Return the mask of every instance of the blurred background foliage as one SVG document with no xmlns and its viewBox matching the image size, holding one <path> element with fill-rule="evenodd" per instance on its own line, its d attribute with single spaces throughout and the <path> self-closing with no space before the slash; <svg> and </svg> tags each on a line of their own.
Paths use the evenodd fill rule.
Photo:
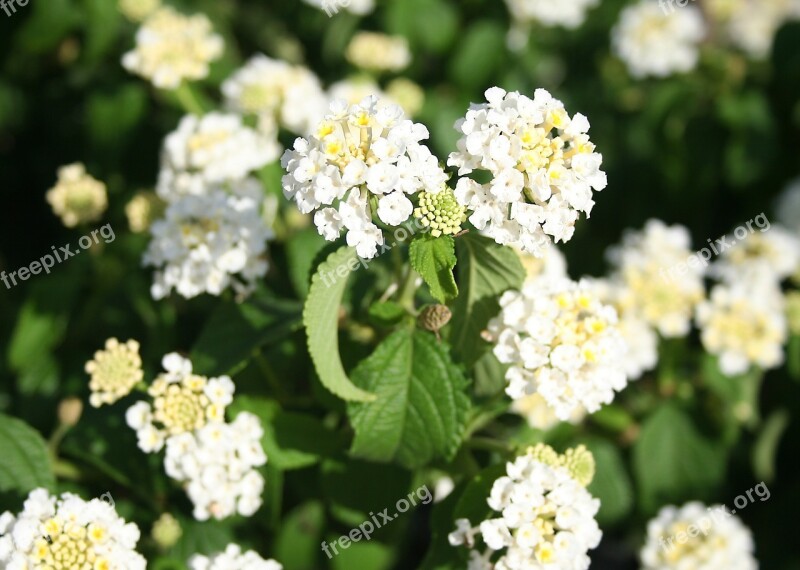
<svg viewBox="0 0 800 570">
<path fill-rule="evenodd" d="M 116 231 L 116 240 L 102 251 L 79 256 L 10 290 L 0 289 L 0 413 L 20 417 L 47 437 L 55 430 L 57 403 L 68 395 L 87 396 L 84 362 L 111 336 L 140 339 L 148 378 L 156 373 L 161 355 L 176 349 L 190 353 L 203 372 L 222 372 L 253 351 L 260 351 L 276 384 L 264 390 L 264 370 L 251 363 L 237 375 L 237 392 L 258 397 L 237 399 L 237 407 L 254 411 L 270 424 L 265 506 L 255 519 L 200 524 L 183 516 L 184 536 L 176 547 L 159 555 L 151 539 L 142 544 L 154 568 L 179 568 L 189 554 L 217 550 L 234 536 L 281 561 L 287 570 L 324 567 L 319 541 L 335 537 L 421 483 L 403 469 L 347 459 L 339 438 L 308 400 L 309 387 L 325 408 L 342 409 L 313 379 L 299 322 L 300 300 L 320 242 L 311 231 L 272 247 L 274 268 L 246 315 L 225 299 L 151 301 L 149 273 L 139 267 L 147 237 L 129 233 L 123 207 L 137 189 L 153 188 L 162 140 L 183 114 L 175 100 L 122 70 L 119 57 L 131 47 L 135 26 L 122 18 L 113 0 L 49 0 L 31 2 L 10 18 L 0 11 L 0 179 L 6 204 L 0 211 L 0 269 L 11 271 L 80 236 L 64 228 L 43 199 L 59 166 L 78 160 L 108 185 L 110 206 L 105 219 Z M 511 54 L 504 43 L 509 21 L 505 5 L 497 0 L 386 0 L 366 19 L 343 12 L 333 18 L 299 1 L 196 0 L 175 3 L 180 9 L 207 13 L 226 40 L 226 53 L 199 87 L 206 97 L 217 100 L 219 83 L 255 52 L 308 65 L 327 85 L 354 73 L 342 53 L 356 29 L 373 29 L 406 36 L 415 59 L 404 75 L 424 86 L 426 101 L 417 120 L 429 126 L 433 150 L 443 158 L 455 147 L 454 120 L 492 84 L 527 93 L 546 87 L 572 111 L 587 115 L 609 179 L 588 222 L 579 224 L 575 238 L 564 247 L 572 277 L 605 273 L 604 249 L 652 216 L 690 227 L 697 248 L 764 211 L 771 217 L 774 198 L 800 171 L 800 24 L 787 25 L 778 33 L 770 60 L 755 64 L 732 52 L 708 49 L 700 73 L 652 81 L 634 81 L 610 54 L 609 32 L 624 2 L 604 1 L 578 30 L 536 29 L 526 49 Z M 662 504 L 693 499 L 728 504 L 758 481 L 767 480 L 773 498 L 738 513 L 753 531 L 763 569 L 800 569 L 800 545 L 789 538 L 800 502 L 800 467 L 796 460 L 800 411 L 799 344 L 793 339 L 794 381 L 785 368 L 765 374 L 758 412 L 765 421 L 748 426 L 735 417 L 735 406 L 759 390 L 752 379 L 721 378 L 713 366 L 676 357 L 679 388 L 668 403 L 652 401 L 656 391 L 627 393 L 580 428 L 564 427 L 547 436 L 554 443 L 587 442 L 598 458 L 598 478 L 593 489 L 603 500 L 604 543 L 594 556 L 598 568 L 633 568 L 647 518 Z M 84 468 L 79 482 L 60 472 L 61 490 L 78 489 L 87 497 L 111 492 L 122 515 L 136 521 L 145 533 L 164 508 L 189 514 L 188 500 L 167 481 L 157 458 L 140 454 L 118 408 L 85 411 L 83 420 L 65 439 L 61 453 Z M 417 568 L 431 539 L 430 525 L 453 524 L 443 509 L 429 523 L 430 507 L 421 508 L 333 560 L 333 568 Z M 205 357 L 204 347 L 228 341 L 228 363 Z M 0 493 L 0 510 L 19 508 L 19 493 Z M 350 339 L 352 363 L 370 352 L 363 344 Z M 260 334 L 241 344 L 237 335 L 249 325 Z M 518 438 L 536 438 L 516 424 L 507 427 Z M 282 402 L 282 407 L 266 406 L 261 394 Z M 687 371 L 705 376 L 702 388 Z M 710 398 L 695 398 L 697 389 L 710 391 Z M 270 191 L 281 193 L 273 175 Z"/>
</svg>

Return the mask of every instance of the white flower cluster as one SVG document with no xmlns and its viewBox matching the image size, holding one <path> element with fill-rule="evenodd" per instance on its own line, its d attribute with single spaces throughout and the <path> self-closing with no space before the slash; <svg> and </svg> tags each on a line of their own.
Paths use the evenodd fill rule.
<svg viewBox="0 0 800 570">
<path fill-rule="evenodd" d="M 298 138 L 292 150 L 286 150 L 281 163 L 288 173 L 282 178 L 285 197 L 295 200 L 302 214 L 316 211 L 314 221 L 320 234 L 330 241 L 335 240 L 343 229 L 347 231 L 347 242 L 363 258 L 373 258 L 377 253 L 377 246 L 384 244 L 384 236 L 373 220 L 374 214 L 387 226 L 398 226 L 412 215 L 413 205 L 408 196 L 423 190 L 437 194 L 446 183 L 446 175 L 435 157 L 420 142 L 428 137 L 427 129 L 404 118 L 403 111 L 397 106 L 377 107 L 377 97 L 368 97 L 357 105 L 349 106 L 343 101 L 335 101 L 331 106 L 331 112 L 308 139 Z"/>
<path fill-rule="evenodd" d="M 345 10 L 357 15 L 362 16 L 369 14 L 374 10 L 375 4 L 375 0 L 303 0 L 305 3 L 323 10 L 330 16 L 334 15 Z"/>
<path fill-rule="evenodd" d="M 587 552 L 599 545 L 602 535 L 595 518 L 601 504 L 574 478 L 566 467 L 544 462 L 534 454 L 529 453 L 506 465 L 507 475 L 496 479 L 487 502 L 489 506 L 502 516 L 481 522 L 478 529 L 473 528 L 467 519 L 456 519 L 457 530 L 449 535 L 449 541 L 452 546 L 466 545 L 473 549 L 476 534 L 480 533 L 488 549 L 483 555 L 472 550 L 469 570 L 585 570 L 591 564 Z M 507 549 L 495 563 L 490 561 L 494 552 Z"/>
<path fill-rule="evenodd" d="M 770 279 L 777 283 L 795 274 L 800 268 L 800 236 L 795 235 L 786 229 L 775 224 L 771 225 L 760 232 L 750 234 L 721 252 L 719 260 L 712 265 L 709 272 L 714 277 L 731 283 L 744 279 Z"/>
<path fill-rule="evenodd" d="M 165 356 L 162 362 L 165 372 L 158 376 L 147 391 L 154 401 L 140 401 L 128 409 L 125 421 L 137 432 L 139 447 L 146 453 L 156 452 L 166 447 L 164 463 L 167 475 L 184 485 L 187 494 L 194 505 L 193 514 L 197 520 L 221 519 L 237 514 L 251 517 L 260 507 L 265 481 L 256 468 L 265 464 L 267 459 L 261 444 L 263 429 L 258 418 L 244 411 L 231 423 L 225 423 L 225 409 L 232 402 L 235 386 L 229 377 L 208 378 L 193 374 L 191 362 L 175 353 Z"/>
<path fill-rule="evenodd" d="M 614 307 L 618 314 L 618 322 L 617 327 L 627 347 L 627 351 L 622 361 L 628 380 L 634 380 L 640 378 L 644 373 L 655 368 L 658 362 L 658 335 L 653 328 L 646 320 L 624 305 L 626 294 L 625 287 L 618 281 L 607 279 L 591 279 L 591 285 L 601 301 Z"/>
<path fill-rule="evenodd" d="M 264 486 L 264 478 L 255 468 L 265 464 L 267 459 L 260 442 L 263 432 L 259 418 L 243 411 L 232 423 L 209 423 L 194 432 L 182 433 L 166 440 L 165 468 L 167 475 L 185 484 L 187 493 L 194 505 L 194 516 L 197 520 L 222 519 L 237 513 L 251 517 L 262 505 L 261 497 Z"/>
<path fill-rule="evenodd" d="M 266 273 L 268 266 L 265 258 L 267 240 L 273 236 L 260 213 L 264 199 L 259 182 L 247 176 L 276 158 L 280 151 L 276 136 L 264 136 L 243 125 L 241 116 L 211 113 L 202 117 L 185 116 L 176 131 L 166 137 L 157 187 L 158 195 L 167 202 L 165 217 L 152 223 L 150 230 L 153 238 L 143 260 L 144 264 L 156 267 L 151 294 L 156 299 L 165 298 L 174 288 L 182 297 L 190 298 L 203 293 L 218 295 L 230 285 L 241 295 L 246 295 L 254 289 L 257 280 Z"/>
<path fill-rule="evenodd" d="M 257 115 L 259 130 L 274 138 L 276 123 L 297 134 L 308 134 L 325 114 L 327 109 L 327 97 L 316 75 L 305 67 L 270 58 L 261 53 L 252 57 L 246 64 L 223 83 L 222 90 L 227 108 L 240 113 Z"/>
<path fill-rule="evenodd" d="M 167 89 L 177 89 L 182 81 L 202 79 L 208 75 L 210 62 L 219 58 L 223 52 L 224 44 L 222 37 L 214 33 L 210 20 L 203 14 L 185 16 L 168 7 L 161 7 L 147 18 L 136 34 L 136 48 L 123 56 L 122 63 L 127 70 L 149 79 L 156 87 Z"/>
<path fill-rule="evenodd" d="M 409 65 L 412 57 L 407 40 L 401 36 L 391 36 L 381 33 L 361 31 L 355 34 L 348 45 L 345 55 L 349 62 L 360 69 L 374 71 L 400 71 Z"/>
<path fill-rule="evenodd" d="M 696 319 L 701 331 L 702 344 L 708 352 L 719 356 L 720 370 L 727 375 L 744 374 L 752 364 L 764 370 L 780 366 L 784 360 L 783 347 L 788 337 L 788 327 L 784 310 L 784 299 L 778 286 L 769 279 L 755 279 L 751 278 L 733 283 L 715 285 L 711 291 L 709 300 L 700 304 L 697 309 Z"/>
<path fill-rule="evenodd" d="M 788 21 L 800 18 L 800 4 L 795 0 L 713 0 L 708 3 L 708 14 L 722 28 L 727 40 L 753 58 L 762 59 L 769 56 L 775 35 L 781 26 Z"/>
<path fill-rule="evenodd" d="M 495 87 L 485 92 L 488 103 L 471 106 L 465 117 L 456 123 L 456 129 L 463 135 L 458 142 L 458 151 L 450 155 L 448 164 L 458 167 L 460 176 L 478 169 L 490 172 L 493 180 L 483 185 L 469 178 L 461 178 L 456 187 L 456 195 L 461 204 L 473 212 L 469 219 L 479 229 L 499 243 L 513 246 L 538 256 L 552 241 L 568 241 L 572 236 L 580 211 L 589 215 L 594 204 L 592 193 L 606 187 L 606 174 L 600 169 L 602 158 L 588 138 L 589 121 L 580 113 L 570 118 L 561 102 L 542 89 L 537 89 L 533 99 Z"/>
<path fill-rule="evenodd" d="M 515 400 L 537 392 L 543 397 L 559 419 L 567 420 L 582 408 L 591 413 L 613 400 L 615 392 L 623 389 L 627 382 L 622 364 L 626 346 L 617 328 L 617 315 L 615 309 L 600 302 L 586 282 L 578 283 L 566 279 L 560 280 L 527 282 L 521 291 L 508 291 L 500 298 L 501 314 L 489 322 L 486 338 L 495 344 L 494 353 L 500 362 L 512 364 L 505 375 L 508 382 L 506 393 Z"/>
<path fill-rule="evenodd" d="M 637 3 L 626 7 L 622 12 L 619 20 L 612 31 L 612 44 L 614 52 L 626 65 L 632 76 L 639 78 L 648 76 L 665 77 L 673 74 L 691 71 L 697 64 L 699 57 L 699 45 L 706 34 L 706 26 L 701 11 L 693 6 L 684 6 L 665 13 L 656 1 L 641 0 Z"/>
<path fill-rule="evenodd" d="M 146 401 L 137 402 L 126 412 L 126 421 L 131 428 L 136 430 L 140 449 L 147 453 L 157 452 L 162 449 L 166 438 L 199 429 L 209 423 L 220 423 L 224 421 L 225 409 L 232 401 L 235 387 L 228 375 L 209 379 L 192 373 L 192 362 L 176 353 L 171 353 L 162 358 L 162 365 L 166 372 L 160 374 L 148 389 L 148 393 L 153 399 L 153 405 Z"/>
<path fill-rule="evenodd" d="M 135 523 L 127 523 L 116 512 L 112 505 L 99 499 L 86 501 L 73 494 L 65 493 L 59 497 L 51 496 L 46 489 L 36 489 L 30 493 L 24 504 L 23 511 L 16 516 L 7 511 L 0 516 L 0 568 L 11 570 L 42 569 L 53 570 L 145 570 L 146 560 L 134 550 L 141 533 Z"/>
<path fill-rule="evenodd" d="M 697 304 L 704 299 L 705 291 L 703 280 L 705 271 L 701 263 L 686 263 L 693 253 L 691 249 L 691 236 L 686 228 L 678 225 L 668 226 L 659 220 L 651 219 L 646 222 L 643 230 L 626 232 L 621 245 L 610 249 L 609 257 L 616 270 L 612 278 L 615 286 L 619 287 L 617 302 L 622 312 L 640 318 L 666 337 L 685 336 L 690 331 L 692 315 Z M 674 276 L 674 269 L 680 266 L 687 269 Z"/>
<path fill-rule="evenodd" d="M 751 533 L 742 523 L 739 518 L 728 513 L 723 506 L 708 507 L 698 502 L 691 502 L 682 507 L 668 506 L 661 509 L 655 518 L 647 524 L 647 540 L 640 554 L 643 570 L 758 570 L 758 564 L 753 554 L 754 545 Z M 686 532 L 690 527 L 694 527 L 695 533 Z"/>
<path fill-rule="evenodd" d="M 505 0 L 513 19 L 519 24 L 528 25 L 535 22 L 547 27 L 553 27 L 558 26 L 570 29 L 574 29 L 582 25 L 585 20 L 588 10 L 598 5 L 600 0 L 563 0 L 554 3 L 547 0 Z"/>
<path fill-rule="evenodd" d="M 230 184 L 234 192 L 230 193 L 220 186 L 210 186 L 204 194 L 183 196 L 169 204 L 163 219 L 153 222 L 150 231 L 153 238 L 143 258 L 143 264 L 156 267 L 151 293 L 154 299 L 166 298 L 174 288 L 184 298 L 191 298 L 203 293 L 219 295 L 230 285 L 241 295 L 246 295 L 254 289 L 258 279 L 266 273 L 268 266 L 265 256 L 267 248 L 266 242 L 273 236 L 259 212 L 262 199 L 259 183 L 252 178 Z"/>
<path fill-rule="evenodd" d="M 250 551 L 242 552 L 241 546 L 234 544 L 229 544 L 226 548 L 224 552 L 211 556 L 195 555 L 189 561 L 189 570 L 282 570 L 282 565 L 273 560 L 265 560 L 258 555 L 255 551 Z"/>
<path fill-rule="evenodd" d="M 274 134 L 265 136 L 243 125 L 239 115 L 212 112 L 201 117 L 187 115 L 181 121 L 177 129 L 165 138 L 161 168 L 157 185 L 157 193 L 167 201 L 189 194 L 194 195 L 204 194 L 209 186 L 226 182 L 241 180 L 280 156 L 280 147 Z"/>
</svg>

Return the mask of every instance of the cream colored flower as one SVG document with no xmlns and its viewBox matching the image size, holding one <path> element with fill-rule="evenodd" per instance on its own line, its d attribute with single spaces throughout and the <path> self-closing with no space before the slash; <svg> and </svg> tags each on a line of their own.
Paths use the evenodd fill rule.
<svg viewBox="0 0 800 570">
<path fill-rule="evenodd" d="M 398 78 L 393 80 L 387 85 L 386 90 L 387 95 L 398 103 L 409 117 L 414 117 L 421 111 L 425 101 L 425 94 L 423 89 L 417 83 L 405 78 Z"/>
<path fill-rule="evenodd" d="M 196 80 L 204 78 L 209 74 L 209 63 L 221 57 L 224 47 L 222 37 L 214 33 L 210 20 L 203 14 L 186 16 L 168 7 L 162 7 L 149 16 L 137 33 L 135 49 L 123 55 L 122 64 L 127 70 L 148 79 L 157 87 L 165 89 L 175 89 L 185 80 Z"/>
<path fill-rule="evenodd" d="M 86 363 L 85 370 L 91 377 L 89 385 L 91 391 L 90 404 L 94 407 L 99 407 L 104 404 L 111 404 L 129 394 L 136 384 L 143 379 L 142 362 L 139 353 L 139 343 L 132 339 L 122 344 L 115 338 L 109 338 L 105 344 L 105 350 L 98 351 L 94 354 L 94 359 Z"/>
<path fill-rule="evenodd" d="M 182 535 L 182 529 L 177 519 L 169 513 L 163 513 L 153 525 L 151 535 L 158 546 L 164 549 L 168 549 L 175 545 Z"/>
<path fill-rule="evenodd" d="M 59 168 L 57 184 L 46 193 L 46 200 L 51 206 L 55 214 L 61 218 L 64 225 L 71 228 L 83 223 L 98 220 L 105 211 L 107 207 L 106 185 L 87 174 L 84 165 L 80 163 L 75 163 Z"/>
<path fill-rule="evenodd" d="M 352 38 L 346 50 L 345 56 L 350 63 L 361 69 L 369 71 L 398 71 L 408 66 L 411 61 L 411 54 L 407 41 L 402 36 L 391 36 L 381 33 L 361 31 Z"/>
<path fill-rule="evenodd" d="M 121 13 L 129 20 L 136 23 L 140 22 L 144 20 L 161 6 L 161 0 L 119 0 L 118 7 Z"/>
<path fill-rule="evenodd" d="M 159 375 L 148 389 L 148 394 L 153 398 L 152 405 L 146 401 L 137 402 L 126 412 L 126 420 L 129 426 L 137 431 L 139 448 L 148 453 L 159 451 L 167 438 L 199 429 L 210 423 L 224 423 L 225 408 L 231 403 L 235 389 L 233 382 L 227 375 L 209 379 L 192 373 L 192 363 L 175 352 L 165 356 L 161 361 L 165 371 Z"/>
<path fill-rule="evenodd" d="M 162 217 L 166 207 L 165 203 L 159 198 L 155 192 L 141 190 L 125 205 L 125 211 L 131 231 L 135 233 L 142 233 L 147 231 L 150 227 L 153 221 Z"/>
</svg>

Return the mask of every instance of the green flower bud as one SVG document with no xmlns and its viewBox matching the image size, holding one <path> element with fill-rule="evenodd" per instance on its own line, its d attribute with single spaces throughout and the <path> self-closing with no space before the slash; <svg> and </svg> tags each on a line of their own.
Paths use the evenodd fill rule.
<svg viewBox="0 0 800 570">
<path fill-rule="evenodd" d="M 595 472 L 595 461 L 593 456 L 583 444 L 576 448 L 567 450 L 561 457 L 562 465 L 568 469 L 573 478 L 585 487 L 589 485 L 593 479 Z"/>
<path fill-rule="evenodd" d="M 182 534 L 182 530 L 178 521 L 170 513 L 164 513 L 153 525 L 151 533 L 154 540 L 163 550 L 169 549 L 177 543 Z"/>
<path fill-rule="evenodd" d="M 453 190 L 446 186 L 437 193 L 423 192 L 419 193 L 419 204 L 413 213 L 425 227 L 429 227 L 433 236 L 437 237 L 443 235 L 455 235 L 461 231 L 461 225 L 466 219 L 466 208 L 457 202 Z"/>
</svg>

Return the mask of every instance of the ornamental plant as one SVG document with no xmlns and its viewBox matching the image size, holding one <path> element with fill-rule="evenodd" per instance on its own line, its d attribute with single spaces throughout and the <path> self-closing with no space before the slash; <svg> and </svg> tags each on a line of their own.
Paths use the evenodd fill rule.
<svg viewBox="0 0 800 570">
<path fill-rule="evenodd" d="M 300 2 L 131 0 L 28 2 L 0 0 L 0 170 L 9 204 L 0 225 L 0 570 L 627 570 L 787 569 L 800 566 L 800 545 L 781 539 L 791 527 L 799 468 L 794 458 L 800 403 L 800 180 L 797 164 L 800 12 L 794 0 L 626 0 L 620 3 L 591 0 L 304 0 Z"/>
</svg>

